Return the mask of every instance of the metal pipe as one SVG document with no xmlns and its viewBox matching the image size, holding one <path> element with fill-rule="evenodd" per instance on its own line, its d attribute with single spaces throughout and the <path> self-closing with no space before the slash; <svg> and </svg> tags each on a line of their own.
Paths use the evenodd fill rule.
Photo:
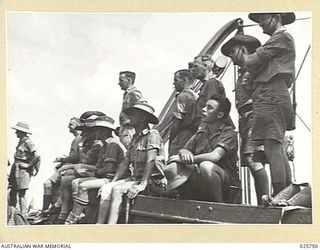
<svg viewBox="0 0 320 250">
<path fill-rule="evenodd" d="M 210 220 L 206 220 L 195 218 L 190 218 L 181 216 L 171 215 L 162 214 L 149 212 L 135 210 L 131 210 L 130 213 L 130 215 L 142 216 L 151 218 L 160 219 L 168 221 L 180 222 L 191 223 L 197 223 L 216 224 L 222 224 L 222 222 Z"/>
</svg>

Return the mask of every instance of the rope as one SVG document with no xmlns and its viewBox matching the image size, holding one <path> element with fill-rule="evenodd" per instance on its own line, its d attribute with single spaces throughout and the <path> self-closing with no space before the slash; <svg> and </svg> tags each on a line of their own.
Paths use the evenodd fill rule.
<svg viewBox="0 0 320 250">
<path fill-rule="evenodd" d="M 299 119 L 310 133 L 311 131 L 311 130 L 306 124 L 300 116 L 295 112 L 295 116 L 296 114 Z"/>
<path fill-rule="evenodd" d="M 308 47 L 304 57 L 301 64 L 300 65 L 298 72 L 293 83 L 293 85 L 290 91 L 290 96 L 293 91 L 295 87 L 296 83 L 296 81 L 301 71 L 302 67 L 309 52 L 311 47 L 311 43 Z"/>
</svg>

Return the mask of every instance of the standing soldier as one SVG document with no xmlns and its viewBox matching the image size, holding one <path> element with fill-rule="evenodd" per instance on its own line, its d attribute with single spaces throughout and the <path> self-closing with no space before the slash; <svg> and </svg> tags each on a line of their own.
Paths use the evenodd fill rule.
<svg viewBox="0 0 320 250">
<path fill-rule="evenodd" d="M 128 124 L 130 123 L 128 116 L 123 112 L 126 108 L 132 107 L 135 103 L 142 101 L 143 101 L 143 98 L 141 93 L 134 85 L 136 75 L 134 72 L 128 71 L 123 71 L 119 73 L 119 84 L 120 88 L 124 91 L 123 99 L 122 108 L 119 119 L 120 123 L 120 128 L 119 135 L 121 143 L 122 143 L 127 149 L 129 145 L 133 135 L 135 134 L 134 128 Z"/>
<path fill-rule="evenodd" d="M 206 102 L 209 100 L 212 95 L 217 95 L 224 99 L 226 95 L 225 89 L 221 81 L 216 78 L 223 72 L 223 71 L 226 66 L 227 62 L 226 57 L 222 56 L 218 58 L 216 64 L 212 59 L 210 55 L 199 56 L 195 57 L 194 62 L 189 64 L 190 69 L 195 79 L 201 80 L 202 84 L 197 102 L 197 118 L 198 125 L 202 126 L 205 124 L 200 124 L 202 109 L 206 106 Z M 230 117 L 228 115 L 228 122 L 231 126 L 235 127 Z"/>
<path fill-rule="evenodd" d="M 239 130 L 241 141 L 241 150 L 242 160 L 241 162 L 242 166 L 248 166 L 254 179 L 257 199 L 259 206 L 262 202 L 261 197 L 264 195 L 268 195 L 269 191 L 268 177 L 265 169 L 262 163 L 252 159 L 254 155 L 263 154 L 263 146 L 260 142 L 251 140 L 253 113 L 252 100 L 252 74 L 248 73 L 243 64 L 243 54 L 253 54 L 257 48 L 261 46 L 259 40 L 254 37 L 247 35 L 236 35 L 222 46 L 221 51 L 223 54 L 230 57 L 234 64 L 239 66 L 239 76 L 235 87 L 236 105 L 239 115 Z"/>
<path fill-rule="evenodd" d="M 28 124 L 24 122 L 18 122 L 12 129 L 16 130 L 16 135 L 19 140 L 14 157 L 14 161 L 13 165 L 11 169 L 9 180 L 9 184 L 11 188 L 9 195 L 9 206 L 15 207 L 17 203 L 17 194 L 19 198 L 20 209 L 20 213 L 24 216 L 26 216 L 27 210 L 27 204 L 25 195 L 30 183 L 31 176 L 36 176 L 39 170 L 40 162 L 40 157 L 37 152 L 33 143 L 27 134 L 31 134 L 31 132 Z"/>
<path fill-rule="evenodd" d="M 183 69 L 178 71 L 174 75 L 174 85 L 177 93 L 175 103 L 175 109 L 172 116 L 172 123 L 170 129 L 169 152 L 169 156 L 173 155 L 178 153 L 178 150 L 182 148 L 185 144 L 197 130 L 197 125 L 195 120 L 196 110 L 196 106 L 197 94 L 192 90 L 191 85 L 194 80 L 192 73 L 188 69 Z"/>
<path fill-rule="evenodd" d="M 195 57 L 194 62 L 190 65 L 190 69 L 195 79 L 200 80 L 203 84 L 200 90 L 199 97 L 197 103 L 199 114 L 201 114 L 203 108 L 205 107 L 206 103 L 213 94 L 218 95 L 222 97 L 226 96 L 225 90 L 223 84 L 216 78 L 218 74 L 214 74 L 213 70 L 215 65 L 215 63 L 209 55 L 205 55 L 203 56 L 199 56 Z M 222 65 L 221 67 L 222 69 L 227 65 Z M 224 70 L 220 71 L 221 72 Z"/>
<path fill-rule="evenodd" d="M 292 122 L 294 117 L 288 88 L 290 88 L 295 78 L 295 46 L 293 37 L 286 31 L 283 25 L 289 24 L 295 22 L 295 14 L 291 12 L 289 13 L 250 13 L 249 18 L 259 24 L 265 34 L 269 35 L 270 39 L 262 46 L 258 48 L 254 54 L 244 56 L 244 63 L 247 69 L 255 75 L 254 79 L 253 106 L 253 117 L 252 140 L 263 140 L 266 158 L 270 165 L 273 193 L 274 196 L 291 183 L 291 172 L 290 167 L 282 146 L 285 133 L 285 130 L 293 130 Z"/>
</svg>

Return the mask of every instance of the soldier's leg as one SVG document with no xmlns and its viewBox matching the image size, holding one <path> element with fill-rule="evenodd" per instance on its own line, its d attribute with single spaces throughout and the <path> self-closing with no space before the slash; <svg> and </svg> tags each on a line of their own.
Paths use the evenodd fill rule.
<svg viewBox="0 0 320 250">
<path fill-rule="evenodd" d="M 9 206 L 16 207 L 17 201 L 17 195 L 18 191 L 15 189 L 11 188 L 10 190 L 9 197 Z"/>
<path fill-rule="evenodd" d="M 133 181 L 130 181 L 128 182 L 124 182 L 114 186 L 112 189 L 111 201 L 110 206 L 108 220 L 108 224 L 116 224 L 118 220 L 121 211 L 122 199 L 123 195 L 127 193 L 131 186 L 137 182 Z"/>
<path fill-rule="evenodd" d="M 256 192 L 258 206 L 262 203 L 261 197 L 264 195 L 268 195 L 269 193 L 269 183 L 267 173 L 262 163 L 253 161 L 253 154 L 248 154 L 243 157 L 246 157 L 246 160 L 249 166 L 249 168 L 254 179 L 255 188 Z"/>
<path fill-rule="evenodd" d="M 43 198 L 42 211 L 44 211 L 48 209 L 52 201 L 52 183 L 50 179 L 46 179 L 43 185 L 44 191 Z"/>
<path fill-rule="evenodd" d="M 19 190 L 18 192 L 20 207 L 20 213 L 24 216 L 26 216 L 27 212 L 27 206 L 26 193 L 26 189 L 22 189 L 24 190 Z"/>
<path fill-rule="evenodd" d="M 72 200 L 71 184 L 75 177 L 71 175 L 67 176 L 63 176 L 61 180 L 62 196 L 61 202 L 62 201 L 61 207 L 61 211 L 58 216 L 59 222 L 61 222 L 65 221 L 71 209 L 70 204 L 71 206 Z"/>
<path fill-rule="evenodd" d="M 120 183 L 125 182 L 125 180 L 118 180 L 118 181 L 106 184 L 101 187 L 101 197 L 100 201 L 98 217 L 97 224 L 103 224 L 106 222 L 107 216 L 109 212 L 111 199 L 112 189 L 114 186 Z"/>
<path fill-rule="evenodd" d="M 266 139 L 264 143 L 266 157 L 270 165 L 271 178 L 273 190 L 273 197 L 286 187 L 286 174 L 285 165 L 283 160 L 282 151 L 283 153 L 282 145 L 279 141 L 271 139 Z"/>
<path fill-rule="evenodd" d="M 289 161 L 286 154 L 285 150 L 282 146 L 282 153 L 283 163 L 285 167 L 285 172 L 286 186 L 289 186 L 292 182 L 292 174 L 290 166 Z"/>
<path fill-rule="evenodd" d="M 99 188 L 105 184 L 107 179 L 94 179 L 90 180 L 87 180 L 80 183 L 78 188 L 78 192 L 76 196 L 74 198 L 74 204 L 72 212 L 71 211 L 67 220 L 70 223 L 75 223 L 77 219 L 85 209 L 89 202 L 88 191 L 92 189 L 96 189 Z M 73 219 L 75 220 L 70 219 L 69 221 L 69 217 L 75 218 Z M 72 182 L 73 185 L 77 179 Z"/>
<path fill-rule="evenodd" d="M 98 179 L 95 177 L 85 177 L 83 178 L 78 178 L 72 181 L 71 187 L 72 193 L 72 197 L 75 198 L 78 194 L 81 183 L 85 182 L 86 181 Z"/>
<path fill-rule="evenodd" d="M 208 161 L 204 161 L 199 165 L 200 173 L 201 176 L 203 181 L 203 184 L 207 186 L 207 190 L 210 190 L 210 193 L 211 201 L 219 202 L 223 202 L 224 201 L 223 192 L 223 181 L 224 183 L 226 177 L 224 172 L 222 168 L 216 164 L 212 162 Z"/>
</svg>

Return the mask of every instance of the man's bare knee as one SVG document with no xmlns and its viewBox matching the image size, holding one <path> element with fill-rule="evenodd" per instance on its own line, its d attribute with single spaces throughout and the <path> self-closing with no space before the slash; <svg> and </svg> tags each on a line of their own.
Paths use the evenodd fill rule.
<svg viewBox="0 0 320 250">
<path fill-rule="evenodd" d="M 219 172 L 220 168 L 218 165 L 212 162 L 208 161 L 203 161 L 205 162 L 201 162 L 199 166 L 200 172 L 203 175 L 211 175 L 216 172 Z"/>
<path fill-rule="evenodd" d="M 104 184 L 106 185 L 102 186 L 101 191 L 101 200 L 110 200 L 112 192 L 112 185 Z"/>
<path fill-rule="evenodd" d="M 124 192 L 122 185 L 117 185 L 113 187 L 112 190 L 112 194 L 117 195 L 121 195 L 127 192 Z"/>
<path fill-rule="evenodd" d="M 263 164 L 262 163 L 253 161 L 253 154 L 249 154 L 244 156 L 249 166 L 248 166 L 251 172 L 253 173 L 259 171 L 264 168 Z"/>
</svg>

